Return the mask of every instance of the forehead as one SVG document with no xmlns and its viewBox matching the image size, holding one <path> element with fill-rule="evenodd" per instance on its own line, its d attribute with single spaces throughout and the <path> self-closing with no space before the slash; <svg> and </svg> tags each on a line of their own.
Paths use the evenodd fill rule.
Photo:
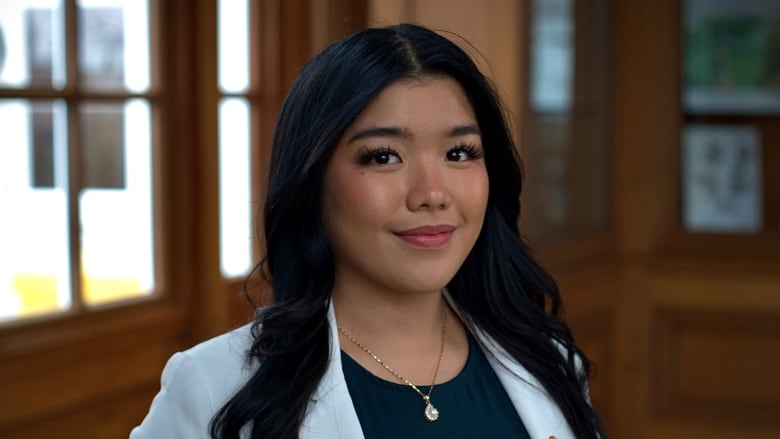
<svg viewBox="0 0 780 439">
<path fill-rule="evenodd" d="M 401 127 L 413 133 L 440 130 L 448 130 L 453 126 L 477 123 L 474 111 L 461 85 L 455 80 L 447 76 L 433 76 L 420 79 L 405 79 L 392 83 L 379 93 L 355 119 L 346 131 L 347 136 L 352 132 L 369 127 L 388 126 Z"/>
</svg>

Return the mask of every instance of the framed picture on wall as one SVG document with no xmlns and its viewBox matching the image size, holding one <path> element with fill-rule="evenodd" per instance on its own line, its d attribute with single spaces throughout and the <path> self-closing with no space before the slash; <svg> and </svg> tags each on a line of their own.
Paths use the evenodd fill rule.
<svg viewBox="0 0 780 439">
<path fill-rule="evenodd" d="M 715 233 L 756 233 L 761 230 L 763 214 L 762 205 L 761 151 L 759 131 L 753 127 L 746 126 L 693 124 L 686 127 L 683 133 L 682 180 L 682 221 L 685 229 L 692 232 Z"/>
<path fill-rule="evenodd" d="M 688 113 L 753 114 L 780 113 L 780 1 L 764 0 L 686 0 L 684 15 L 684 72 L 683 106 Z"/>
</svg>

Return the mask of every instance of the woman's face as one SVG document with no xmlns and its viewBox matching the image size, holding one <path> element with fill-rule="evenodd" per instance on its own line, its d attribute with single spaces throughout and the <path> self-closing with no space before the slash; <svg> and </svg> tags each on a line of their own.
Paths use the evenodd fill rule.
<svg viewBox="0 0 780 439">
<path fill-rule="evenodd" d="M 483 145 L 473 109 L 459 83 L 447 76 L 435 76 L 424 80 L 404 80 L 390 85 L 375 98 L 346 130 L 336 146 L 325 173 L 323 192 L 323 222 L 334 257 L 336 290 L 347 288 L 388 293 L 432 292 L 440 290 L 451 280 L 472 248 L 481 230 L 488 197 L 488 177 L 483 156 Z"/>
</svg>

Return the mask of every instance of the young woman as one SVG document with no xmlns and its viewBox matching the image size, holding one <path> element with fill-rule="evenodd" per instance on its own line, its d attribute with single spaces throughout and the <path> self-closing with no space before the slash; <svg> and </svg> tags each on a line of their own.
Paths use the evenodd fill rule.
<svg viewBox="0 0 780 439">
<path fill-rule="evenodd" d="M 534 260 L 518 232 L 522 170 L 495 91 L 468 56 L 454 44 L 430 30 L 409 24 L 358 32 L 330 46 L 306 65 L 283 104 L 275 132 L 264 221 L 268 255 L 259 269 L 268 271 L 273 287 L 273 304 L 259 310 L 253 323 L 173 356 L 163 372 L 162 387 L 143 423 L 131 433 L 131 438 L 544 438 L 604 438 L 603 429 L 587 398 L 587 361 L 558 315 L 560 297 L 555 283 Z"/>
</svg>

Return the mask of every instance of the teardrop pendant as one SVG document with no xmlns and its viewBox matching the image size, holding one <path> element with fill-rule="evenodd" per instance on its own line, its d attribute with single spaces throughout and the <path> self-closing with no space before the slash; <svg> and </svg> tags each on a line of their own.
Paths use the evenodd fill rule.
<svg viewBox="0 0 780 439">
<path fill-rule="evenodd" d="M 425 417 L 428 421 L 432 422 L 436 421 L 439 417 L 439 412 L 429 401 L 426 405 L 424 413 Z"/>
</svg>

